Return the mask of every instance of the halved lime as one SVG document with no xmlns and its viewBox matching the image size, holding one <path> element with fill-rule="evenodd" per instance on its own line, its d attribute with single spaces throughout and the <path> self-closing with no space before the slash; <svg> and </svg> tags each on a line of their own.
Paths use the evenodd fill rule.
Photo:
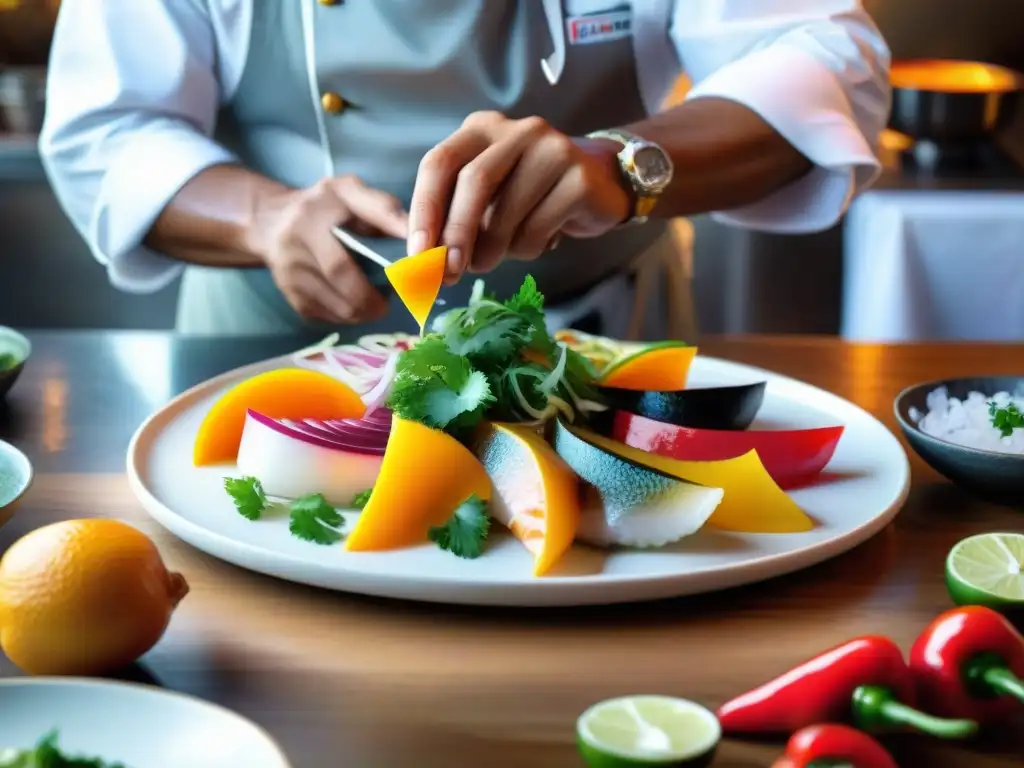
<svg viewBox="0 0 1024 768">
<path fill-rule="evenodd" d="M 721 727 L 715 715 L 703 706 L 684 699 L 653 695 L 638 695 L 611 699 L 597 703 L 585 711 L 577 721 L 578 745 L 586 763 L 592 768 L 638 768 L 646 766 L 674 767 L 685 766 L 689 768 L 709 765 L 721 736 Z"/>
<path fill-rule="evenodd" d="M 949 594 L 957 605 L 982 605 L 998 610 L 1024 608 L 1024 534 L 1014 533 L 983 533 L 962 540 L 953 547 L 946 560 L 946 581 Z"/>
</svg>

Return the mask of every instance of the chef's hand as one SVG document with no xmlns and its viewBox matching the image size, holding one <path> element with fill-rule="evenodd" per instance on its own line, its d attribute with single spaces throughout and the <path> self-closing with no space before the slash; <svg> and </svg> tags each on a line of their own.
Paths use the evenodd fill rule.
<svg viewBox="0 0 1024 768">
<path fill-rule="evenodd" d="M 414 253 L 439 244 L 449 246 L 446 282 L 454 283 L 464 271 L 487 272 L 505 257 L 530 260 L 550 249 L 562 234 L 578 238 L 600 236 L 628 218 L 631 204 L 615 155 L 620 148 L 615 142 L 574 140 L 537 117 L 513 120 L 495 112 L 478 112 L 469 116 L 458 131 L 425 154 L 419 168 L 410 210 L 408 251 Z"/>
<path fill-rule="evenodd" d="M 387 312 L 388 302 L 369 282 L 361 266 L 333 236 L 332 227 L 342 226 L 362 235 L 386 235 L 401 239 L 408 238 L 408 215 L 397 198 L 367 186 L 354 176 L 324 179 L 308 189 L 284 191 L 265 200 L 256 214 L 257 252 L 261 254 L 274 279 L 291 306 L 303 317 L 333 323 L 353 324 L 379 318 Z"/>
</svg>

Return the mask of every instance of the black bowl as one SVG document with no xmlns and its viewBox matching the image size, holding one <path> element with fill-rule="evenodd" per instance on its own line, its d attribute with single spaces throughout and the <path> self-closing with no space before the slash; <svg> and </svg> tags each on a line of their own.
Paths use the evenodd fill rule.
<svg viewBox="0 0 1024 768">
<path fill-rule="evenodd" d="M 1024 376 L 995 376 L 991 377 L 963 378 L 928 382 L 907 388 L 897 396 L 894 405 L 895 414 L 904 435 L 911 446 L 926 463 L 951 481 L 980 497 L 992 502 L 1024 508 L 1024 455 L 995 452 L 966 447 L 930 435 L 920 430 L 910 410 L 915 409 L 921 414 L 927 413 L 927 394 L 944 386 L 950 397 L 965 399 L 970 392 L 979 392 L 988 396 L 1004 391 L 1012 393 L 1024 390 Z"/>
<path fill-rule="evenodd" d="M 989 140 L 999 131 L 1012 123 L 1014 112 L 1024 86 L 1024 76 L 1017 72 L 995 65 L 979 62 L 947 60 L 895 61 L 892 66 L 893 85 L 889 127 L 918 141 L 926 141 L 941 145 L 973 143 Z M 963 82 L 980 79 L 989 84 L 987 89 L 982 87 L 963 89 Z"/>
<path fill-rule="evenodd" d="M 31 352 L 31 345 L 28 339 L 20 333 L 8 327 L 0 326 L 0 355 L 13 354 L 18 362 L 12 367 L 0 369 L 0 400 L 3 400 L 18 379 Z"/>
</svg>

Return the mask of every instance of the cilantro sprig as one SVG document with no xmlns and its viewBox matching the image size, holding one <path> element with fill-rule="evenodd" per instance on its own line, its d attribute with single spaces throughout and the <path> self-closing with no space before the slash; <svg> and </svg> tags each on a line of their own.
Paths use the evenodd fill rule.
<svg viewBox="0 0 1024 768">
<path fill-rule="evenodd" d="M 11 751 L 6 753 L 0 750 L 0 768 L 126 768 L 125 764 L 109 762 L 99 758 L 71 757 L 60 750 L 58 746 L 58 731 L 54 730 L 44 736 L 32 750 Z"/>
<path fill-rule="evenodd" d="M 344 516 L 339 512 L 320 493 L 310 494 L 287 503 L 271 501 L 267 496 L 260 481 L 256 477 L 245 476 L 240 478 L 228 477 L 224 479 L 224 487 L 240 515 L 251 521 L 258 521 L 265 513 L 280 509 L 287 509 L 289 514 L 289 530 L 296 538 L 322 545 L 336 544 L 343 536 Z"/>
<path fill-rule="evenodd" d="M 260 519 L 263 513 L 269 505 L 268 500 L 261 483 L 257 478 L 249 476 L 239 478 L 231 477 L 224 477 L 224 488 L 231 498 L 239 514 L 248 519 L 254 521 Z"/>
<path fill-rule="evenodd" d="M 428 532 L 429 539 L 442 549 L 450 552 L 458 557 L 466 559 L 475 559 L 483 554 L 490 528 L 491 519 L 487 512 L 487 504 L 476 495 L 472 495 L 457 508 L 444 525 L 431 527 Z"/>
<path fill-rule="evenodd" d="M 555 341 L 547 330 L 544 312 L 544 298 L 532 276 L 527 276 L 519 290 L 505 302 L 485 293 L 479 280 L 467 306 L 445 313 L 435 322 L 433 332 L 399 357 L 397 372 L 387 404 L 399 417 L 456 433 L 474 426 L 484 418 L 511 421 L 530 421 L 547 418 L 559 412 L 573 419 L 580 401 L 600 402 L 595 386 L 596 374 L 582 355 Z"/>
<path fill-rule="evenodd" d="M 326 500 L 321 493 L 307 495 L 293 501 L 290 506 L 289 530 L 296 538 L 322 545 L 330 545 L 339 542 L 343 535 L 341 529 L 344 523 L 344 517 L 331 505 Z"/>
<path fill-rule="evenodd" d="M 1002 437 L 1011 437 L 1015 428 L 1024 428 L 1024 414 L 1015 403 L 1011 403 L 1004 407 L 1000 407 L 995 401 L 989 401 L 989 414 L 993 427 L 1000 430 Z"/>
<path fill-rule="evenodd" d="M 362 510 L 368 502 L 374 489 L 370 488 L 359 493 L 354 496 L 350 504 L 351 508 L 358 510 Z"/>
</svg>

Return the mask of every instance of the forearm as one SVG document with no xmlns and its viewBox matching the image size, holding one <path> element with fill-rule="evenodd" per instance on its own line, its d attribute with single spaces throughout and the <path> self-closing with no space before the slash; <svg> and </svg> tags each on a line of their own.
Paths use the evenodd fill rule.
<svg viewBox="0 0 1024 768">
<path fill-rule="evenodd" d="M 624 127 L 629 131 L 658 144 L 669 154 L 675 167 L 674 180 L 658 201 L 652 216 L 667 218 L 736 208 L 754 203 L 802 177 L 812 168 L 812 163 L 756 113 L 745 106 L 726 99 L 709 97 L 692 100 L 640 122 Z"/>
<path fill-rule="evenodd" d="M 261 223 L 289 191 L 288 187 L 237 165 L 222 164 L 207 168 L 184 185 L 160 214 L 144 241 L 149 248 L 181 261 L 204 266 L 241 268 L 262 266 L 264 250 L 256 233 L 262 231 Z"/>
</svg>

